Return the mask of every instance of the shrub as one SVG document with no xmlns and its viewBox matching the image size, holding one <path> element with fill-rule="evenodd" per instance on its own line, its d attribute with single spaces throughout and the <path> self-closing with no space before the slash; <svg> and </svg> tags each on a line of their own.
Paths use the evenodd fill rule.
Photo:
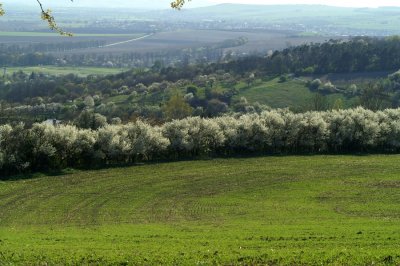
<svg viewBox="0 0 400 266">
<path fill-rule="evenodd" d="M 359 107 L 354 109 L 304 113 L 296 114 L 284 109 L 278 109 L 249 114 L 239 114 L 209 119 L 194 117 L 171 121 L 161 126 L 154 126 L 142 121 L 127 124 L 106 125 L 95 130 L 78 128 L 72 125 L 62 125 L 34 124 L 30 129 L 21 124 L 0 126 L 0 170 L 3 175 L 28 171 L 61 169 L 67 167 L 90 167 L 146 161 L 162 158 L 171 159 L 208 155 L 229 155 L 239 153 L 297 153 L 344 152 L 400 152 L 400 109 L 389 109 L 376 112 Z"/>
</svg>

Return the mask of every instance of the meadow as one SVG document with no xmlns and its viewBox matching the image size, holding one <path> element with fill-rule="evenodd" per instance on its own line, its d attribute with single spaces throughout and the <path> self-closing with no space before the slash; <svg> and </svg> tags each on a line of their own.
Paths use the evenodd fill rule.
<svg viewBox="0 0 400 266">
<path fill-rule="evenodd" d="M 331 156 L 280 156 L 202 160 L 149 164 L 92 171 L 69 170 L 55 175 L 36 174 L 0 181 L 0 265 L 88 264 L 93 265 L 152 265 L 156 264 L 205 265 L 215 264 L 244 265 L 264 264 L 271 265 L 398 265 L 400 261 L 400 211 L 398 207 L 400 200 L 400 176 L 399 155 Z"/>
<path fill-rule="evenodd" d="M 243 80 L 232 86 L 233 85 L 218 84 L 213 89 L 220 92 L 228 92 L 233 88 L 237 90 L 237 94 L 233 97 L 233 101 L 238 101 L 244 96 L 249 103 L 253 104 L 257 102 L 275 108 L 289 108 L 293 110 L 298 110 L 303 111 L 313 109 L 313 100 L 317 94 L 305 86 L 305 80 L 311 78 L 307 77 L 302 77 L 295 79 L 290 79 L 285 82 L 280 82 L 278 78 L 257 79 L 254 83 L 246 84 Z M 127 106 L 132 103 L 141 104 L 145 104 L 148 106 L 158 106 L 159 102 L 165 100 L 165 94 L 161 93 L 156 93 L 149 95 L 139 96 L 133 100 L 129 101 L 129 95 L 120 95 L 109 97 L 105 102 L 112 102 L 118 105 Z M 326 96 L 327 103 L 332 107 L 337 99 L 341 99 L 345 107 L 357 106 L 359 98 L 352 96 L 347 96 L 342 93 L 334 93 Z M 198 93 L 201 97 L 205 97 L 204 93 L 204 89 L 199 89 Z M 343 79 L 338 79 L 338 84 L 345 84 Z M 180 92 L 186 94 L 186 89 L 181 87 Z M 324 81 L 329 79 L 323 79 Z"/>
<path fill-rule="evenodd" d="M 265 104 L 274 108 L 293 107 L 299 107 L 299 106 L 304 108 L 311 105 L 313 96 L 314 94 L 305 86 L 305 82 L 298 80 L 290 80 L 286 82 L 282 83 L 279 82 L 279 77 L 271 80 L 256 82 L 250 86 L 246 86 L 246 84 L 241 84 L 245 86 L 240 87 L 240 83 L 239 86 L 240 89 L 237 98 L 244 97 L 251 103 L 258 102 L 262 104 Z"/>
<path fill-rule="evenodd" d="M 280 82 L 279 78 L 275 78 L 267 80 L 257 80 L 249 86 L 242 82 L 235 86 L 239 93 L 233 98 L 237 100 L 244 96 L 250 103 L 258 102 L 258 103 L 267 105 L 273 108 L 284 108 L 288 107 L 297 110 L 308 110 L 313 107 L 313 101 L 316 93 L 311 91 L 305 86 L 305 82 L 310 77 L 299 77 L 301 78 L 291 79 L 285 82 Z M 332 107 L 336 99 L 337 101 L 340 97 L 345 107 L 354 106 L 358 99 L 355 97 L 347 97 L 346 95 L 339 93 L 334 93 L 326 96 L 327 101 Z M 341 80 L 337 82 L 343 81 Z"/>
<path fill-rule="evenodd" d="M 327 39 L 336 37 L 318 36 L 300 36 L 291 31 L 272 31 L 266 30 L 262 31 L 228 30 L 208 30 L 186 29 L 175 30 L 158 32 L 153 35 L 137 41 L 125 43 L 116 46 L 93 49 L 89 52 L 103 53 L 116 53 L 135 52 L 140 53 L 166 51 L 172 51 L 191 48 L 198 48 L 216 45 L 228 40 L 244 37 L 248 40 L 244 45 L 233 47 L 225 48 L 224 51 L 231 51 L 237 54 L 248 54 L 256 51 L 264 53 L 269 50 L 280 50 L 292 45 L 297 45 L 314 42 L 322 42 Z M 74 53 L 87 53 L 89 49 L 83 49 L 78 51 L 74 51 Z"/>
</svg>

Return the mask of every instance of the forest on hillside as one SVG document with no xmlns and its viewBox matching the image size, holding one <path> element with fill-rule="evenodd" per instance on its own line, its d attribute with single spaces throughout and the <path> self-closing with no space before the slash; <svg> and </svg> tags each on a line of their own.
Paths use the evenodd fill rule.
<svg viewBox="0 0 400 266">
<path fill-rule="evenodd" d="M 136 68 L 119 74 L 102 76 L 94 75 L 83 77 L 72 74 L 66 75 L 50 75 L 37 72 L 26 73 L 22 71 L 4 75 L 0 79 L 0 122 L 5 123 L 20 121 L 30 124 L 48 119 L 56 119 L 93 129 L 93 126 L 79 122 L 79 117 L 90 114 L 104 117 L 110 124 L 113 119 L 120 120 L 124 123 L 138 119 L 145 119 L 152 123 L 160 123 L 189 116 L 213 117 L 234 112 L 260 112 L 267 109 L 273 99 L 264 101 L 250 101 L 246 98 L 255 87 L 262 94 L 261 87 L 276 86 L 274 93 L 278 93 L 293 85 L 293 92 L 300 91 L 310 97 L 299 105 L 291 107 L 293 111 L 301 112 L 315 110 L 319 111 L 334 108 L 353 108 L 359 106 L 374 110 L 398 107 L 400 98 L 400 75 L 397 71 L 400 67 L 400 38 L 395 37 L 387 38 L 355 38 L 349 41 L 332 40 L 324 43 L 306 44 L 277 51 L 267 56 L 260 56 L 210 63 L 204 63 L 170 66 L 165 66 L 160 60 L 150 68 Z M 336 82 L 322 77 L 327 74 L 338 73 L 354 74 L 361 73 L 375 73 L 379 71 L 389 73 L 379 78 L 367 78 L 355 81 Z"/>
<path fill-rule="evenodd" d="M 383 38 L 357 38 L 347 41 L 332 40 L 324 43 L 308 44 L 277 51 L 267 56 L 250 57 L 213 63 L 204 63 L 170 66 L 157 62 L 150 68 L 137 68 L 114 75 L 48 75 L 36 72 L 26 73 L 22 71 L 6 74 L 1 78 L 0 87 L 0 159 L 1 172 L 5 175 L 36 171 L 52 171 L 72 167 L 84 168 L 126 164 L 157 160 L 171 160 L 204 156 L 228 156 L 248 154 L 344 153 L 349 152 L 398 152 L 400 147 L 399 123 L 400 113 L 399 109 L 400 99 L 400 37 Z M 282 91 L 297 104 L 289 108 L 273 108 L 265 103 L 273 103 L 285 95 Z M 336 74 L 360 77 L 349 81 L 337 79 L 330 81 L 329 76 Z M 271 96 L 262 99 L 263 91 L 269 91 Z M 248 101 L 246 97 L 255 97 L 257 101 Z"/>
</svg>

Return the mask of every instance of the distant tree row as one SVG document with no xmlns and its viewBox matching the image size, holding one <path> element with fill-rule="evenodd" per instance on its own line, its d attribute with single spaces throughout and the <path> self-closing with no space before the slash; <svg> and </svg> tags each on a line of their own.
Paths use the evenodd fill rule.
<svg viewBox="0 0 400 266">
<path fill-rule="evenodd" d="M 242 74 L 255 71 L 260 73 L 277 75 L 289 73 L 294 73 L 299 75 L 337 73 L 343 73 L 390 70 L 396 70 L 400 68 L 400 37 L 395 36 L 384 38 L 377 38 L 359 37 L 348 40 L 330 40 L 324 43 L 306 44 L 288 48 L 281 51 L 276 51 L 267 56 L 255 55 L 242 58 L 230 58 L 230 54 L 224 55 L 223 51 L 227 48 L 245 44 L 247 40 L 242 38 L 227 40 L 215 45 L 203 47 L 142 53 L 119 53 L 115 54 L 103 52 L 96 50 L 91 51 L 90 47 L 104 46 L 104 42 L 96 41 L 77 42 L 73 43 L 45 44 L 25 46 L 9 45 L 0 45 L 0 61 L 3 65 L 14 66 L 29 66 L 41 64 L 59 64 L 81 66 L 107 66 L 130 67 L 147 67 L 159 64 L 155 70 L 160 70 L 165 66 L 185 67 L 189 64 L 201 63 L 200 69 L 205 75 L 211 68 L 214 72 L 219 69 L 238 74 Z M 61 56 L 45 53 L 49 51 L 72 51 Z M 86 53 L 74 54 L 73 49 L 88 48 Z M 204 63 L 214 63 L 209 65 Z"/>
<path fill-rule="evenodd" d="M 234 70 L 239 73 L 256 70 L 276 74 L 293 73 L 301 75 L 310 74 L 345 73 L 371 71 L 396 70 L 400 68 L 400 37 L 394 36 L 385 38 L 376 38 L 358 37 L 347 41 L 339 40 L 332 40 L 323 43 L 307 44 L 288 48 L 281 51 L 276 51 L 269 56 L 265 57 L 254 56 L 232 61 L 225 65 L 226 69 Z"/>
<path fill-rule="evenodd" d="M 154 63 L 150 69 L 140 68 L 117 75 L 98 78 L 89 77 L 85 79 L 78 78 L 71 75 L 66 77 L 58 78 L 53 77 L 49 78 L 43 75 L 28 76 L 18 73 L 8 77 L 8 82 L 0 83 L 0 99 L 19 102 L 28 97 L 48 96 L 58 93 L 62 94 L 82 91 L 86 88 L 90 91 L 102 91 L 116 89 L 122 86 L 132 87 L 140 83 L 148 86 L 155 82 L 161 82 L 166 81 L 173 82 L 183 79 L 192 80 L 198 76 L 221 72 L 233 75 L 235 79 L 239 77 L 248 77 L 255 74 L 260 77 L 270 75 L 278 75 L 290 73 L 305 74 L 322 74 L 334 72 L 347 72 L 395 70 L 400 69 L 400 38 L 392 37 L 387 39 L 367 38 L 358 38 L 348 41 L 341 41 L 333 40 L 320 44 L 307 44 L 286 49 L 282 51 L 277 51 L 267 57 L 249 57 L 224 63 L 223 62 L 211 64 L 204 62 L 191 65 L 182 61 L 174 67 L 165 65 L 162 61 L 157 61 L 149 54 L 146 60 Z M 72 55 L 56 62 L 54 57 L 39 53 L 18 53 L 15 60 L 22 62 L 35 62 L 35 64 L 63 64 L 68 61 L 81 62 L 86 60 L 97 61 L 89 55 Z M 383 87 L 393 90 L 400 88 L 397 74 L 393 76 Z M 115 59 L 112 55 L 97 55 L 102 65 L 114 65 Z M 14 56 L 14 52 L 10 54 L 6 53 L 0 54 L 0 61 L 7 62 L 1 58 Z M 132 54 L 118 55 L 133 60 L 138 55 Z M 335 89 L 325 85 L 327 91 Z M 73 91 L 68 89 L 69 85 L 74 87 Z"/>
<path fill-rule="evenodd" d="M 240 154 L 313 153 L 376 152 L 400 152 L 400 109 L 390 109 L 375 112 L 359 108 L 353 109 L 322 112 L 311 112 L 295 114 L 286 110 L 272 110 L 257 114 L 237 115 L 208 119 L 193 117 L 172 121 L 159 126 L 153 126 L 141 121 L 124 125 L 105 125 L 95 130 L 78 128 L 71 125 L 62 125 L 36 124 L 28 129 L 22 124 L 14 126 L 8 125 L 0 126 L 0 171 L 3 175 L 42 170 L 55 170 L 67 167 L 95 167 L 118 164 L 125 164 L 162 159 L 169 160 L 202 156 L 227 156 Z M 88 119 L 97 119 L 89 116 Z"/>
<path fill-rule="evenodd" d="M 156 63 L 161 63 L 161 65 L 170 65 L 183 66 L 200 62 L 219 62 L 223 56 L 223 49 L 241 45 L 245 43 L 245 39 L 241 39 L 227 40 L 216 45 L 195 48 L 175 49 L 169 49 L 161 51 L 151 52 L 135 52 L 113 53 L 102 46 L 106 45 L 106 42 L 97 40 L 91 41 L 68 42 L 62 43 L 44 43 L 25 45 L 10 45 L 0 44 L 0 58 L 1 66 L 25 66 L 48 65 L 90 66 L 99 67 L 150 67 Z M 84 52 L 75 52 L 80 49 L 85 49 Z"/>
</svg>

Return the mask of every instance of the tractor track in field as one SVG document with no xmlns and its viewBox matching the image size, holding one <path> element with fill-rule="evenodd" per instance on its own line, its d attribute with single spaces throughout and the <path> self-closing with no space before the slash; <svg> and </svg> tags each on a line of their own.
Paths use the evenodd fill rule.
<svg viewBox="0 0 400 266">
<path fill-rule="evenodd" d="M 139 37 L 132 39 L 131 39 L 124 41 L 113 43 L 97 47 L 100 48 L 104 48 L 118 45 L 127 43 L 137 41 L 153 36 L 155 34 L 151 33 L 153 34 L 150 34 Z"/>
</svg>

